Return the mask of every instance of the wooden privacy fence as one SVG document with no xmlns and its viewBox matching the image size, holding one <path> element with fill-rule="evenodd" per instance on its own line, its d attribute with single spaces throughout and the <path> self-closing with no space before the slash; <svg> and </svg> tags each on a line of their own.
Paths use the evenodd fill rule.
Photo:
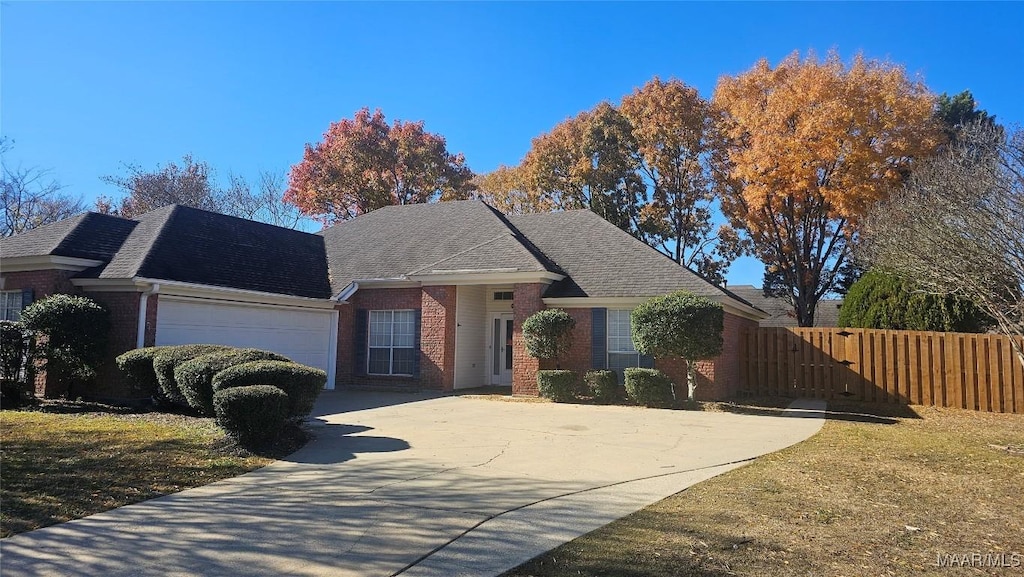
<svg viewBox="0 0 1024 577">
<path fill-rule="evenodd" d="M 997 335 L 861 329 L 819 328 L 766 328 L 748 330 L 743 341 L 741 370 L 747 393 L 760 396 L 803 397 L 901 403 L 963 408 L 982 411 L 1024 414 L 1024 369 L 1011 347 L 1011 337 Z M 1024 346 L 1024 336 L 1013 337 Z"/>
</svg>

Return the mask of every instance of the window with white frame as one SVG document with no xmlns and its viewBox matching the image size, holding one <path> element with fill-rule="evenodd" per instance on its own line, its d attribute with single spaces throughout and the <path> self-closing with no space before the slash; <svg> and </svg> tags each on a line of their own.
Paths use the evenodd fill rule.
<svg viewBox="0 0 1024 577">
<path fill-rule="evenodd" d="M 381 310 L 369 312 L 368 341 L 369 352 L 368 357 L 368 373 L 379 375 L 413 375 L 415 371 L 415 359 L 418 352 L 415 348 L 415 310 Z"/>
<path fill-rule="evenodd" d="M 20 320 L 20 313 L 23 308 L 23 294 L 21 290 L 15 291 L 0 291 L 0 320 L 15 321 Z"/>
<path fill-rule="evenodd" d="M 621 380 L 625 368 L 640 366 L 639 354 L 635 348 L 631 337 L 630 310 L 607 310 L 608 326 L 608 369 L 616 372 Z"/>
</svg>

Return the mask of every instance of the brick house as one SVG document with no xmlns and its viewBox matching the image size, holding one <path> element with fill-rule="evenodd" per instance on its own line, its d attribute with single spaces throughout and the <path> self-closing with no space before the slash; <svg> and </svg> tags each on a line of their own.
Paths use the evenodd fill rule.
<svg viewBox="0 0 1024 577">
<path fill-rule="evenodd" d="M 167 206 L 131 220 L 90 212 L 0 241 L 0 296 L 8 319 L 30 301 L 54 293 L 84 294 L 105 304 L 113 313 L 109 361 L 102 369 L 95 397 L 130 399 L 147 396 L 147 391 L 133 391 L 112 365 L 113 356 L 138 346 L 213 343 L 270 349 L 328 372 L 328 388 L 366 386 L 401 389 L 451 390 L 491 385 L 511 385 L 514 394 L 536 395 L 535 370 L 549 367 L 525 354 L 520 326 L 529 315 L 544 308 L 564 308 L 577 320 L 572 351 L 561 367 L 581 372 L 595 368 L 654 366 L 685 383 L 685 368 L 679 360 L 646 358 L 635 353 L 629 335 L 629 310 L 648 298 L 683 288 L 721 303 L 725 310 L 725 348 L 720 358 L 700 363 L 699 398 L 729 398 L 740 388 L 738 356 L 741 332 L 767 315 L 738 296 L 711 284 L 587 210 L 506 216 L 479 200 L 387 207 L 311 234 L 181 206 Z M 36 387 L 40 394 L 61 395 L 64 391 L 43 376 Z"/>
</svg>

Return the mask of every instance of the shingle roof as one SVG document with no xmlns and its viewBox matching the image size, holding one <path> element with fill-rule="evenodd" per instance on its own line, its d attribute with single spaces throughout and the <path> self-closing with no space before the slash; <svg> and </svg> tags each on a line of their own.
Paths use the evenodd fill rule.
<svg viewBox="0 0 1024 577">
<path fill-rule="evenodd" d="M 136 221 L 97 213 L 83 213 L 58 222 L 42 226 L 8 238 L 0 239 L 0 255 L 6 258 L 33 256 L 59 256 L 98 260 L 109 260 L 138 223 Z"/>
<path fill-rule="evenodd" d="M 567 279 L 554 283 L 545 294 L 546 297 L 607 297 L 654 296 L 681 289 L 685 289 L 699 295 L 711 297 L 733 296 L 682 266 L 588 210 L 571 211 L 510 216 L 509 221 L 546 256 L 569 275 Z"/>
<path fill-rule="evenodd" d="M 123 278 L 142 277 L 316 298 L 329 298 L 331 294 L 328 278 L 323 239 L 316 235 L 184 206 L 171 205 L 140 216 L 138 225 L 109 264 L 98 274 L 98 278 Z"/>
<path fill-rule="evenodd" d="M 514 269 L 520 271 L 543 271 L 549 268 L 517 235 L 506 223 L 501 215 L 480 200 L 385 207 L 335 225 L 320 232 L 325 241 L 333 290 L 338 293 L 353 281 L 371 279 L 396 278 L 414 274 L 429 274 L 436 271 Z"/>
<path fill-rule="evenodd" d="M 785 299 L 778 297 L 764 297 L 763 289 L 749 285 L 733 285 L 729 290 L 769 314 L 768 318 L 762 320 L 758 323 L 764 327 L 797 327 L 798 323 L 793 308 Z M 821 299 L 816 310 L 814 327 L 831 327 L 838 326 L 838 314 L 843 300 Z"/>
</svg>

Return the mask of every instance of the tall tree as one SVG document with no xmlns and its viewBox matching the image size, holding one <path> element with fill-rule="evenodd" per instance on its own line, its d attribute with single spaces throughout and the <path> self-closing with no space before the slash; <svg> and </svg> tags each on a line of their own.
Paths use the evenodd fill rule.
<svg viewBox="0 0 1024 577">
<path fill-rule="evenodd" d="M 901 67 L 857 56 L 848 67 L 833 52 L 822 62 L 812 55 L 802 60 L 796 52 L 773 68 L 763 59 L 749 71 L 734 77 L 722 76 L 714 94 L 722 140 L 713 162 L 722 210 L 734 226 L 745 231 L 753 243 L 753 251 L 766 265 L 767 271 L 778 276 L 802 326 L 813 326 L 816 305 L 822 296 L 831 291 L 858 235 L 862 216 L 895 185 L 902 181 L 914 160 L 932 154 L 943 138 L 932 116 L 934 99 L 922 83 L 910 80 Z"/>
<path fill-rule="evenodd" d="M 0 237 L 8 237 L 37 227 L 64 219 L 84 211 L 83 201 L 61 193 L 63 186 L 55 179 L 51 177 L 48 170 L 37 167 L 10 166 L 6 157 L 14 144 L 5 138 L 0 138 L 0 195 L 3 205 L 3 218 L 0 224 Z"/>
<path fill-rule="evenodd" d="M 102 195 L 97 201 L 98 211 L 130 218 L 173 203 L 218 212 L 222 210 L 220 195 L 213 178 L 214 171 L 207 162 L 194 160 L 191 155 L 185 154 L 180 165 L 172 161 L 163 166 L 158 165 L 155 171 L 146 170 L 137 164 L 124 164 L 125 174 L 101 176 L 101 181 L 118 187 L 125 194 L 118 201 Z"/>
<path fill-rule="evenodd" d="M 424 131 L 423 122 L 405 122 L 398 120 L 389 125 L 380 109 L 372 114 L 364 107 L 351 119 L 345 119 L 331 124 L 320 142 L 306 145 L 303 160 L 292 167 L 285 199 L 299 208 L 302 213 L 327 224 L 348 219 L 384 206 L 467 198 L 473 189 L 473 172 L 466 166 L 463 154 L 449 154 L 443 136 Z"/>
<path fill-rule="evenodd" d="M 872 210 L 865 225 L 865 243 L 860 249 L 865 259 L 875 265 L 893 270 L 934 294 L 959 296 L 971 301 L 994 319 L 1001 333 L 1009 335 L 1024 335 L 1024 170 L 1024 132 L 1017 128 L 1008 135 L 1001 128 L 981 122 L 960 133 L 957 143 L 915 169 L 906 185 Z M 1020 360 L 1024 365 L 1024 351 L 1014 339 L 1013 345 Z"/>
<path fill-rule="evenodd" d="M 990 115 L 985 111 L 977 108 L 977 104 L 971 92 L 966 90 L 953 96 L 943 93 L 937 98 L 934 115 L 937 120 L 941 123 L 948 140 L 955 143 L 958 139 L 959 132 L 965 127 L 980 123 L 991 126 L 995 125 L 995 115 Z"/>
<path fill-rule="evenodd" d="M 521 166 L 529 187 L 536 188 L 538 203 L 547 202 L 560 210 L 590 209 L 618 227 L 639 237 L 636 225 L 638 221 L 640 204 L 645 192 L 645 186 L 638 174 L 634 151 L 636 146 L 628 120 L 611 103 L 603 102 L 593 109 L 561 122 L 549 132 L 534 139 L 531 148 Z"/>
<path fill-rule="evenodd" d="M 473 181 L 477 189 L 478 196 L 500 211 L 506 214 L 521 214 L 535 212 L 546 212 L 554 209 L 554 205 L 549 197 L 540 193 L 529 181 L 522 166 L 511 167 L 503 165 L 492 172 L 476 176 Z"/>
<path fill-rule="evenodd" d="M 638 229 L 645 241 L 680 263 L 693 269 L 715 282 L 722 282 L 729 264 L 746 251 L 746 245 L 728 225 L 714 226 L 714 194 L 708 169 L 708 163 L 713 147 L 713 125 L 709 103 L 694 89 L 677 80 L 663 81 L 656 77 L 621 100 L 621 111 L 630 124 L 635 145 L 636 166 L 645 182 L 649 185 L 650 197 L 641 210 Z"/>
<path fill-rule="evenodd" d="M 131 218 L 170 204 L 179 204 L 290 228 L 297 228 L 303 219 L 294 206 L 284 202 L 284 176 L 270 171 L 260 171 L 258 184 L 254 187 L 243 177 L 229 174 L 227 188 L 219 186 L 214 168 L 204 161 L 198 160 L 187 154 L 180 163 L 170 162 L 153 170 L 147 170 L 136 164 L 124 164 L 125 174 L 103 176 L 100 180 L 118 187 L 124 193 L 118 200 L 103 195 L 96 200 L 96 208 L 99 212 Z"/>
</svg>

